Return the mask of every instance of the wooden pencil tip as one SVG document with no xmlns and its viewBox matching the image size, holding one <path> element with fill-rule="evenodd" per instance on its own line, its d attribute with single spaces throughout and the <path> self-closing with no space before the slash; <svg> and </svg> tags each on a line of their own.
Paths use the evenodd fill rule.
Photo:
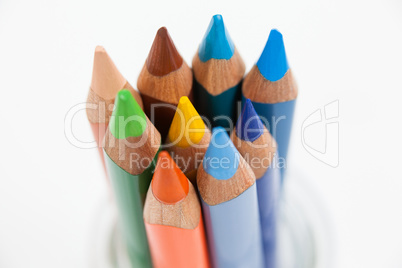
<svg viewBox="0 0 402 268">
<path fill-rule="evenodd" d="M 205 132 L 205 125 L 202 119 L 187 96 L 184 96 L 180 98 L 171 126 L 168 134 L 169 140 L 179 147 L 188 147 L 199 143 L 203 137 Z"/>
<path fill-rule="evenodd" d="M 159 154 L 157 163 L 151 184 L 152 192 L 156 199 L 163 203 L 168 204 L 174 204 L 184 199 L 187 195 L 189 191 L 189 183 L 187 178 L 179 168 L 171 157 L 168 152 L 162 150 Z"/>
<path fill-rule="evenodd" d="M 178 69 L 182 66 L 183 60 L 181 56 L 178 52 L 166 28 L 164 26 L 158 30 L 147 59 L 146 61 L 146 65 L 149 72 L 150 73 L 156 76 L 163 76 L 169 74 L 169 73 Z"/>
<path fill-rule="evenodd" d="M 127 81 L 119 71 L 110 57 L 106 51 L 103 46 L 97 46 L 95 49 L 92 78 L 91 88 L 95 93 L 103 98 L 108 99 L 113 99 L 118 91 L 123 88 Z"/>
</svg>

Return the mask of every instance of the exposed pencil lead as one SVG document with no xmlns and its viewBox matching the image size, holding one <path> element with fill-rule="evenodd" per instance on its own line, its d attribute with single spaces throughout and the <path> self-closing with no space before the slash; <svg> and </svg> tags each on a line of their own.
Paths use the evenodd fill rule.
<svg viewBox="0 0 402 268">
<path fill-rule="evenodd" d="M 226 180 L 231 178 L 236 172 L 240 161 L 239 157 L 239 153 L 234 146 L 227 133 L 225 129 L 221 127 L 215 127 L 213 129 L 211 141 L 209 146 L 205 154 L 203 162 L 203 166 L 206 172 L 210 175 L 219 180 Z"/>
<path fill-rule="evenodd" d="M 124 89 L 119 91 L 116 97 L 114 110 L 111 117 L 110 121 L 109 126 L 110 131 L 115 138 L 120 139 L 124 139 L 130 137 L 137 137 L 141 135 L 145 130 L 147 124 L 146 117 L 143 111 L 138 104 L 132 95 L 129 90 Z"/>
<path fill-rule="evenodd" d="M 201 61 L 205 62 L 212 58 L 213 59 L 224 59 L 229 60 L 233 56 L 234 50 L 234 45 L 228 32 L 224 24 L 222 16 L 219 14 L 213 16 L 203 39 L 199 47 L 198 55 Z"/>
<path fill-rule="evenodd" d="M 236 136 L 243 140 L 252 142 L 257 139 L 262 135 L 264 131 L 264 127 L 250 100 L 251 99 L 246 99 L 243 109 L 236 124 Z"/>
<path fill-rule="evenodd" d="M 202 119 L 187 96 L 181 97 L 168 134 L 169 139 L 171 142 L 175 142 L 176 145 L 180 147 L 186 147 L 190 146 L 194 144 L 198 144 L 202 138 L 205 132 L 205 125 Z"/>
<path fill-rule="evenodd" d="M 277 29 L 272 29 L 269 36 L 268 40 L 262 53 L 257 63 L 257 66 L 261 74 L 268 80 L 273 82 L 278 80 L 282 78 L 289 69 L 282 35 Z"/>
<path fill-rule="evenodd" d="M 108 99 L 113 99 L 117 91 L 121 89 L 125 84 L 126 80 L 118 70 L 114 63 L 106 51 L 103 46 L 97 46 L 95 50 L 94 59 L 91 88 L 93 91 L 103 98 Z"/>
<path fill-rule="evenodd" d="M 156 76 L 163 76 L 169 74 L 169 73 L 178 69 L 182 66 L 183 60 L 181 56 L 178 52 L 166 28 L 167 27 L 161 27 L 158 31 L 156 35 L 147 59 L 146 62 L 147 68 L 150 73 Z"/>
<path fill-rule="evenodd" d="M 155 197 L 161 202 L 168 204 L 174 204 L 184 199 L 187 195 L 189 191 L 189 183 L 187 178 L 177 166 L 173 159 L 171 157 L 168 152 L 162 150 L 159 154 L 157 163 L 153 177 L 152 182 L 152 191 Z"/>
</svg>

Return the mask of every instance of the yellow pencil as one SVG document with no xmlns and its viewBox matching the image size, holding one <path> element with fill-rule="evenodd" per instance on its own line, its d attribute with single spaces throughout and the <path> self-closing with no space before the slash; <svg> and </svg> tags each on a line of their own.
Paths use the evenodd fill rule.
<svg viewBox="0 0 402 268">
<path fill-rule="evenodd" d="M 193 184 L 196 185 L 196 175 L 197 169 L 202 160 L 207 149 L 211 138 L 211 133 L 187 96 L 182 96 L 179 101 L 176 112 L 169 130 L 167 139 L 165 144 L 169 145 L 167 149 L 179 167 L 186 175 Z"/>
</svg>

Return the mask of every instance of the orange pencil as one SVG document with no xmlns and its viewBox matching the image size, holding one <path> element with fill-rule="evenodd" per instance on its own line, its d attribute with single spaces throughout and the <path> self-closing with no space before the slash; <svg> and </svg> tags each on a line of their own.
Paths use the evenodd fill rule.
<svg viewBox="0 0 402 268">
<path fill-rule="evenodd" d="M 147 196 L 144 209 L 144 220 L 154 268 L 164 268 L 168 267 L 181 268 L 203 268 L 210 267 L 200 203 L 194 188 L 187 178 L 166 151 L 159 152 L 157 165 L 155 171 Z"/>
<path fill-rule="evenodd" d="M 134 97 L 141 108 L 143 108 L 143 104 L 140 95 L 128 82 L 119 71 L 105 50 L 102 46 L 96 46 L 93 67 L 92 80 L 87 99 L 87 116 L 91 126 L 93 134 L 97 143 L 102 163 L 105 168 L 105 165 L 102 144 L 109 122 L 112 113 L 116 95 L 121 89 L 128 89 Z"/>
</svg>

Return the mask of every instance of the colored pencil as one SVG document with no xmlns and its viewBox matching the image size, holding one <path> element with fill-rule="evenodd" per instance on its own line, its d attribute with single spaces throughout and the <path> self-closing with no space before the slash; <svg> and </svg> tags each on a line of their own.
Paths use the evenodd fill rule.
<svg viewBox="0 0 402 268">
<path fill-rule="evenodd" d="M 158 31 L 146 61 L 138 78 L 137 86 L 142 96 L 144 105 L 144 110 L 161 134 L 164 141 L 175 112 L 176 107 L 181 96 L 187 96 L 191 98 L 193 77 L 191 70 L 178 52 L 166 28 L 162 27 Z"/>
<path fill-rule="evenodd" d="M 188 97 L 181 97 L 169 131 L 166 143 L 168 145 L 167 149 L 179 167 L 186 175 L 191 182 L 196 186 L 196 173 L 199 165 L 208 147 L 211 137 L 211 133 L 204 123 L 204 122 L 195 109 Z"/>
<path fill-rule="evenodd" d="M 270 33 L 268 40 L 262 53 L 257 63 L 245 77 L 242 88 L 243 98 L 243 104 L 246 97 L 249 98 L 253 103 L 254 108 L 278 144 L 278 162 L 281 167 L 282 177 L 287 164 L 286 162 L 295 105 L 298 90 L 291 71 L 288 64 L 282 34 L 274 28 Z"/>
<path fill-rule="evenodd" d="M 209 260 L 203 221 L 201 211 L 201 207 L 197 195 L 193 186 L 172 159 L 167 151 L 160 151 L 157 164 L 155 171 L 147 196 L 144 209 L 144 219 L 153 262 L 154 268 L 163 268 L 167 267 L 182 268 L 194 267 L 203 268 L 209 268 Z"/>
<path fill-rule="evenodd" d="M 244 106 L 235 128 L 231 134 L 231 140 L 240 153 L 250 166 L 256 177 L 257 191 L 259 206 L 261 229 L 264 247 L 265 267 L 272 268 L 276 268 L 276 225 L 278 202 L 280 187 L 280 171 L 277 164 L 276 142 L 261 121 L 249 99 L 247 99 Z"/>
<path fill-rule="evenodd" d="M 124 88 L 129 89 L 142 109 L 143 106 L 141 98 L 139 94 L 127 81 L 118 70 L 110 57 L 102 46 L 96 46 L 93 67 L 92 80 L 87 99 L 87 116 L 90 123 L 93 134 L 97 143 L 102 163 L 105 168 L 105 163 L 103 153 L 102 144 L 109 122 L 109 120 L 113 110 L 113 106 L 117 92 Z"/>
<path fill-rule="evenodd" d="M 211 261 L 214 267 L 227 268 L 245 267 L 256 268 L 264 267 L 262 243 L 255 176 L 252 170 L 234 146 L 224 128 L 218 127 L 213 129 L 211 142 L 197 173 L 197 183 L 202 202 L 204 217 L 211 257 Z"/>
<path fill-rule="evenodd" d="M 212 19 L 205 35 L 192 62 L 192 66 L 195 78 L 194 87 L 194 94 L 195 106 L 201 115 L 207 117 L 213 127 L 217 126 L 221 126 L 232 130 L 236 117 L 237 102 L 240 101 L 241 91 L 241 82 L 245 72 L 245 65 L 232 40 L 225 26 L 221 15 L 215 15 Z"/>
<path fill-rule="evenodd" d="M 115 108 L 111 117 L 108 130 L 105 136 L 104 152 L 106 165 L 109 177 L 111 181 L 117 205 L 122 234 L 127 244 L 128 253 L 131 261 L 132 267 L 152 267 L 151 259 L 147 241 L 143 219 L 143 206 L 148 188 L 151 181 L 157 155 L 160 148 L 161 138 L 158 132 L 146 116 L 131 94 L 129 90 L 122 90 L 118 92 L 115 103 Z"/>
</svg>

